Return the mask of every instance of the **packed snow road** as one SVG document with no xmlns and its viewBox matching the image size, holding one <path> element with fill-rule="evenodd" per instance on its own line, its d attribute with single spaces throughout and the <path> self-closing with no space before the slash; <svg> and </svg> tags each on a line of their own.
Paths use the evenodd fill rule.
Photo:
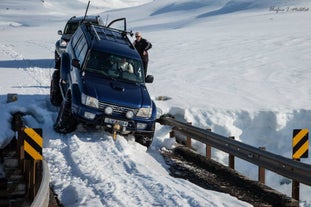
<svg viewBox="0 0 311 207">
<path fill-rule="evenodd" d="M 37 59 L 33 57 L 34 53 L 23 52 L 24 45 L 13 40 L 0 41 L 2 57 L 0 66 L 10 78 L 2 82 L 2 91 L 9 93 L 18 93 L 18 101 L 9 104 L 8 109 L 1 105 L 1 110 L 7 110 L 6 114 L 8 118 L 12 112 L 21 111 L 27 113 L 24 117 L 26 124 L 30 127 L 43 129 L 44 147 L 44 156 L 49 165 L 51 177 L 51 184 L 61 203 L 65 206 L 227 206 L 234 203 L 235 206 L 250 206 L 248 204 L 228 195 L 203 189 L 185 180 L 171 177 L 164 161 L 159 152 L 160 141 L 156 138 L 168 136 L 169 128 L 161 126 L 157 124 L 157 128 L 153 145 L 149 149 L 135 142 L 133 137 L 126 138 L 118 135 L 115 142 L 110 134 L 100 129 L 90 129 L 80 126 L 74 133 L 63 135 L 54 132 L 53 125 L 57 115 L 58 108 L 51 105 L 49 101 L 49 87 L 51 75 L 53 70 L 53 60 L 47 58 Z M 41 53 L 52 53 L 52 43 L 48 44 L 44 42 L 28 42 L 27 46 Z M 167 138 L 166 144 L 170 145 L 172 141 Z M 5 100 L 6 96 L 1 94 L 1 100 Z"/>
<path fill-rule="evenodd" d="M 225 203 L 206 191 L 181 179 L 175 179 L 169 176 L 162 163 L 162 158 L 152 151 L 146 152 L 146 148 L 136 143 L 132 140 L 126 140 L 119 136 L 115 142 L 111 136 L 103 132 L 97 132 L 93 133 L 85 132 L 81 132 L 75 135 L 61 139 L 50 140 L 50 147 L 46 151 L 52 177 L 57 177 L 57 181 L 53 183 L 54 189 L 63 189 L 61 194 L 60 200 L 65 200 L 69 197 L 73 198 L 63 204 L 66 206 L 74 202 L 80 205 L 91 206 L 198 206 L 212 206 L 216 203 L 220 206 L 225 205 Z M 240 205 L 236 200 L 236 205 Z"/>
</svg>

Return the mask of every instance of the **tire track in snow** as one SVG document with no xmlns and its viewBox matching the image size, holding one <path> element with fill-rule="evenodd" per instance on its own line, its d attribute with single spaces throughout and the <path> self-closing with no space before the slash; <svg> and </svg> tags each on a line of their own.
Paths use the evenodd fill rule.
<svg viewBox="0 0 311 207">
<path fill-rule="evenodd" d="M 75 204 L 78 206 L 119 206 L 123 207 L 132 206 L 213 206 L 213 194 L 207 195 L 205 190 L 192 184 L 189 192 L 189 182 L 171 177 L 167 171 L 159 169 L 159 164 L 146 150 L 146 148 L 140 145 L 133 140 L 127 140 L 120 136 L 114 142 L 110 134 L 98 131 L 84 132 L 81 131 L 62 139 L 64 147 L 61 150 L 63 160 L 65 160 L 65 169 L 59 169 L 52 179 L 57 192 L 62 192 L 61 198 L 66 198 L 70 195 L 76 197 Z M 66 184 L 60 184 L 53 180 L 61 179 Z M 83 195 L 79 195 L 79 189 L 83 189 Z M 53 161 L 49 161 L 50 164 L 54 165 Z M 58 166 L 52 166 L 54 170 Z M 62 178 L 56 178 L 56 176 L 62 176 Z M 69 182 L 71 187 L 67 189 Z"/>
<path fill-rule="evenodd" d="M 4 44 L 0 43 L 0 49 L 1 53 L 7 56 L 8 56 L 14 60 L 20 60 L 24 58 L 12 48 L 14 48 L 14 45 L 6 43 L 7 44 Z"/>
<path fill-rule="evenodd" d="M 75 136 L 68 140 L 69 152 L 71 157 L 73 169 L 78 169 L 75 176 L 80 177 L 88 183 L 84 186 L 88 188 L 101 198 L 101 201 L 104 206 L 127 206 L 130 199 L 131 204 L 140 205 L 145 193 L 148 193 L 137 180 L 139 179 L 133 179 L 133 175 L 137 174 L 137 170 L 134 163 L 128 159 L 128 156 L 124 154 L 118 141 L 114 143 L 111 136 L 107 134 L 98 134 L 94 136 L 102 136 L 106 137 L 97 142 L 93 142 L 95 138 L 79 138 Z M 126 195 L 132 195 L 132 198 L 128 199 L 122 199 Z M 127 188 L 127 185 L 131 186 L 131 190 Z M 135 193 L 131 192 L 135 188 Z M 121 140 L 121 137 L 117 138 Z"/>
<path fill-rule="evenodd" d="M 102 205 L 97 195 L 94 194 L 92 188 L 88 186 L 89 179 L 89 175 L 84 175 L 79 168 L 81 167 L 79 162 L 75 163 L 71 155 L 72 151 L 77 148 L 75 141 L 75 135 L 64 135 L 57 139 L 50 139 L 49 146 L 45 148 L 45 156 L 48 162 L 51 176 L 51 183 L 60 200 L 65 202 L 62 203 L 65 207 L 68 201 L 70 204 L 75 203 L 77 207 L 78 205 L 92 206 L 100 206 Z M 81 191 L 84 193 L 81 196 Z"/>
<path fill-rule="evenodd" d="M 34 67 L 32 61 L 29 59 L 24 58 L 24 55 L 16 50 L 16 46 L 12 43 L 0 43 L 0 50 L 4 55 L 9 57 L 10 58 L 14 61 L 16 61 L 16 68 L 25 71 L 30 78 L 34 80 L 34 82 L 38 84 L 38 86 L 36 86 L 40 88 L 41 93 L 46 93 L 47 89 L 49 89 L 50 85 L 49 87 L 50 82 L 46 80 L 50 80 L 51 74 L 50 70 L 48 71 L 40 69 L 42 68 Z M 31 44 L 29 45 L 38 45 L 42 47 L 46 48 L 46 46 L 43 46 L 37 43 L 31 42 L 29 41 L 27 42 Z M 23 65 L 23 67 L 19 66 Z M 22 63 L 19 62 L 21 61 Z M 24 86 L 19 86 L 22 87 Z"/>
<path fill-rule="evenodd" d="M 69 138 L 67 144 L 68 148 L 65 156 L 68 164 L 71 165 L 71 172 L 75 175 L 69 179 L 81 178 L 83 187 L 88 189 L 91 193 L 99 197 L 91 199 L 100 199 L 103 206 L 146 206 L 146 204 L 153 206 L 182 206 L 185 201 L 176 190 L 158 181 L 147 172 L 141 172 L 140 167 L 130 156 L 126 151 L 133 147 L 140 156 L 147 156 L 145 148 L 132 141 L 127 141 L 122 137 L 118 137 L 116 142 L 112 140 L 111 136 L 105 133 L 99 134 L 93 133 L 91 138 L 85 134 Z M 89 199 L 87 202 L 94 202 Z M 99 141 L 97 137 L 102 137 Z"/>
</svg>

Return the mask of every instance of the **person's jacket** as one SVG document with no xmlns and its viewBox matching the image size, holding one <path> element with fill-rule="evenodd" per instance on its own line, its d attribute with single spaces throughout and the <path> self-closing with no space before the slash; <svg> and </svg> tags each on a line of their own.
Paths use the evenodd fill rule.
<svg viewBox="0 0 311 207">
<path fill-rule="evenodd" d="M 148 51 L 151 47 L 152 49 L 152 44 L 150 42 L 143 38 L 142 37 L 140 41 L 135 40 L 134 43 L 134 45 L 136 49 L 140 55 L 143 61 L 148 61 Z M 143 52 L 146 51 L 146 53 L 144 56 Z"/>
</svg>

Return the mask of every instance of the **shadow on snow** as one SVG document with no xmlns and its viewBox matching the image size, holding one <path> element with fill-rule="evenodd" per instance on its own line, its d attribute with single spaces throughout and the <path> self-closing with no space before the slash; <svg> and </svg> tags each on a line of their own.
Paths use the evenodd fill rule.
<svg viewBox="0 0 311 207">
<path fill-rule="evenodd" d="M 31 68 L 35 67 L 42 68 L 54 68 L 54 59 L 23 59 L 21 60 L 4 60 L 0 61 L 0 68 Z"/>
</svg>

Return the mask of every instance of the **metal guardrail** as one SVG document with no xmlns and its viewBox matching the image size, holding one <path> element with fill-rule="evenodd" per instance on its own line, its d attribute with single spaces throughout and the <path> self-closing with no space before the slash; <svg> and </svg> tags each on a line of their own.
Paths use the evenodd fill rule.
<svg viewBox="0 0 311 207">
<path fill-rule="evenodd" d="M 30 207 L 39 207 L 37 206 L 44 207 L 48 207 L 49 205 L 49 199 L 50 193 L 49 182 L 50 178 L 49 169 L 47 164 L 45 160 L 42 160 L 43 170 L 41 183 L 37 193 Z"/>
<path fill-rule="evenodd" d="M 156 121 L 163 125 L 168 125 L 174 127 L 174 130 L 181 132 L 183 134 L 201 142 L 240 158 L 249 162 L 267 169 L 272 171 L 278 174 L 297 181 L 305 184 L 311 186 L 311 165 L 303 163 L 271 153 L 272 152 L 265 151 L 235 140 L 217 134 L 210 131 L 199 128 L 176 120 L 168 115 L 163 115 Z"/>
<path fill-rule="evenodd" d="M 44 159 L 41 160 L 25 159 L 25 155 L 27 150 L 25 150 L 25 133 L 21 133 L 28 129 L 32 129 L 25 126 L 22 116 L 26 114 L 20 112 L 16 112 L 18 113 L 13 114 L 12 123 L 12 129 L 17 132 L 17 145 L 16 147 L 19 159 L 20 164 L 22 169 L 21 169 L 27 182 L 27 190 L 26 197 L 32 201 L 30 206 L 33 207 L 39 206 L 42 207 L 48 207 L 50 199 L 50 190 L 49 183 L 50 177 L 48 165 Z M 36 137 L 36 142 L 38 142 L 38 138 L 42 138 L 40 137 Z M 39 164 L 39 168 L 35 167 Z M 32 136 L 36 136 L 33 133 Z M 35 174 L 39 174 L 38 176 Z"/>
</svg>

